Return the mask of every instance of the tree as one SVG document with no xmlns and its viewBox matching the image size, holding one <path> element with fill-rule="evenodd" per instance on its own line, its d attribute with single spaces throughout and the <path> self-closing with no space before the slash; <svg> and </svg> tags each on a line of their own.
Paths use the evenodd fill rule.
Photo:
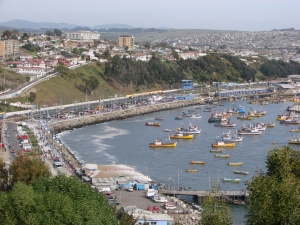
<svg viewBox="0 0 300 225">
<path fill-rule="evenodd" d="M 48 32 L 47 30 L 45 34 L 48 36 L 53 36 L 54 35 L 52 31 L 48 30 Z"/>
<path fill-rule="evenodd" d="M 118 223 L 113 209 L 109 207 L 105 196 L 97 192 L 87 184 L 81 182 L 75 178 L 68 178 L 62 175 L 51 179 L 47 178 L 36 179 L 31 186 L 21 182 L 16 182 L 11 191 L 0 195 L 0 224 L 22 224 L 26 225 L 51 224 L 99 224 L 114 225 Z"/>
<path fill-rule="evenodd" d="M 211 191 L 207 197 L 205 197 L 202 207 L 203 207 L 202 218 L 200 222 L 201 225 L 212 225 L 210 224 L 219 225 L 231 225 L 232 223 L 232 219 L 229 206 L 224 202 L 223 203 L 219 190 L 220 192 L 219 184 L 218 186 L 218 181 L 214 180 L 212 183 Z"/>
<path fill-rule="evenodd" d="M 24 32 L 26 33 L 23 33 L 22 38 L 22 40 L 26 40 L 30 37 L 28 33 Z"/>
<path fill-rule="evenodd" d="M 62 31 L 58 29 L 54 29 L 54 32 L 53 32 L 55 36 L 62 36 Z"/>
<path fill-rule="evenodd" d="M 19 181 L 23 182 L 27 184 L 31 184 L 36 178 L 45 177 L 50 177 L 50 172 L 49 168 L 43 160 L 42 162 L 41 156 L 33 153 L 34 154 L 27 155 L 23 155 L 21 154 L 16 157 L 15 158 L 12 162 L 10 166 L 10 170 L 9 171 L 12 176 L 12 184 Z"/>
<path fill-rule="evenodd" d="M 2 34 L 2 36 L 1 37 L 6 39 L 10 39 L 12 36 L 12 32 L 9 30 L 5 30 Z"/>
<path fill-rule="evenodd" d="M 300 224 L 300 204 L 299 206 L 300 198 L 300 155 L 298 151 L 294 151 L 289 147 L 282 147 L 280 148 L 271 150 L 268 154 L 266 163 L 267 165 L 267 170 L 265 173 L 262 171 L 257 171 L 257 174 L 252 179 L 252 181 L 247 183 L 247 188 L 249 191 L 249 203 L 247 216 L 247 224 Z"/>
<path fill-rule="evenodd" d="M 64 78 L 68 78 L 70 74 L 70 69 L 62 63 L 63 64 L 58 65 L 54 70 L 56 72 L 60 73 Z"/>
<path fill-rule="evenodd" d="M 30 102 L 34 102 L 36 99 L 37 94 L 34 92 L 30 92 L 30 94 L 28 98 L 28 99 Z"/>
</svg>

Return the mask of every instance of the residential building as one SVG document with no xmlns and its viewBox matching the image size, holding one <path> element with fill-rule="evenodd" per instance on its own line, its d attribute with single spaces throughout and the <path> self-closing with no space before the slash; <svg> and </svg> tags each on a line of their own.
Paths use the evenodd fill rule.
<svg viewBox="0 0 300 225">
<path fill-rule="evenodd" d="M 124 47 L 128 46 L 128 48 L 131 48 L 134 44 L 134 37 L 130 35 L 120 35 L 119 37 L 118 44 L 119 42 L 119 46 Z"/>
<path fill-rule="evenodd" d="M 66 38 L 72 40 L 99 40 L 100 38 L 100 34 L 96 32 L 88 31 L 79 31 L 75 32 L 67 32 L 66 34 Z"/>
<path fill-rule="evenodd" d="M 2 57 L 15 56 L 19 54 L 19 42 L 16 40 L 2 40 L 4 41 L 0 41 L 0 57 Z"/>
</svg>

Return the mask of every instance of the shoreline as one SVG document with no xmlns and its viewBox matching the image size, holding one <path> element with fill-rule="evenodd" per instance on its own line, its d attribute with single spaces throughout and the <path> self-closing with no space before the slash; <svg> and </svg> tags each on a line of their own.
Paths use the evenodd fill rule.
<svg viewBox="0 0 300 225">
<path fill-rule="evenodd" d="M 195 98 L 197 99 L 190 100 L 171 102 L 145 106 L 141 107 L 122 110 L 105 113 L 97 114 L 81 117 L 60 121 L 48 123 L 48 127 L 50 128 L 50 133 L 47 134 L 49 140 L 52 140 L 53 144 L 60 152 L 65 159 L 67 159 L 70 165 L 74 171 L 83 167 L 82 165 L 72 152 L 62 144 L 54 143 L 53 135 L 63 132 L 63 131 L 72 130 L 76 128 L 80 128 L 86 126 L 94 125 L 106 122 L 125 119 L 133 117 L 161 111 L 166 110 L 170 110 L 189 106 L 200 105 L 204 105 L 205 101 L 200 98 Z"/>
</svg>

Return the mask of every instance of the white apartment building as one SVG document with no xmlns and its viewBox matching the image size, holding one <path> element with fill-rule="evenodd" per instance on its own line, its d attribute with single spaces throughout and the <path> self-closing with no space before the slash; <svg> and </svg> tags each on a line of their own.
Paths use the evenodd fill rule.
<svg viewBox="0 0 300 225">
<path fill-rule="evenodd" d="M 100 34 L 96 32 L 86 31 L 78 31 L 76 32 L 66 32 L 66 38 L 72 40 L 99 40 L 100 38 Z"/>
</svg>

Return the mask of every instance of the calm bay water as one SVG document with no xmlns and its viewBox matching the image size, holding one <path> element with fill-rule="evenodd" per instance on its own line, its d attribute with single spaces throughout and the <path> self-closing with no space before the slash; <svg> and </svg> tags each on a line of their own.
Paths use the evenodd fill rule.
<svg viewBox="0 0 300 225">
<path fill-rule="evenodd" d="M 226 178 L 239 178 L 243 181 L 250 180 L 257 169 L 261 169 L 265 170 L 265 164 L 267 153 L 271 148 L 287 145 L 288 141 L 295 134 L 288 131 L 298 126 L 296 125 L 283 125 L 276 121 L 277 115 L 281 113 L 285 113 L 285 109 L 292 104 L 291 102 L 276 104 L 270 104 L 265 106 L 249 104 L 245 101 L 230 102 L 223 101 L 224 106 L 219 106 L 213 111 L 224 111 L 234 106 L 243 105 L 247 110 L 251 109 L 262 109 L 267 111 L 267 115 L 260 117 L 256 117 L 251 121 L 269 123 L 270 121 L 276 123 L 275 128 L 267 128 L 262 135 L 244 135 L 244 139 L 233 148 L 224 148 L 223 152 L 230 155 L 228 159 L 215 158 L 213 153 L 209 152 L 212 149 L 211 144 L 215 142 L 215 137 L 220 135 L 224 132 L 228 132 L 229 129 L 225 128 L 215 127 L 213 123 L 208 123 L 210 112 L 204 112 L 205 106 L 201 106 L 197 111 L 202 115 L 202 119 L 195 119 L 185 118 L 182 120 L 175 120 L 176 116 L 198 107 L 191 107 L 165 111 L 135 117 L 124 120 L 110 122 L 82 128 L 60 134 L 62 141 L 76 156 L 82 163 L 111 164 L 126 164 L 131 166 L 142 173 L 150 175 L 153 180 L 173 186 L 175 181 L 176 188 L 179 186 L 186 187 L 190 187 L 194 190 L 208 190 L 211 181 Z M 190 123 L 198 125 L 199 129 L 202 129 L 201 133 L 195 135 L 193 140 L 178 140 L 177 148 L 150 148 L 149 143 L 156 139 L 162 139 L 166 141 L 169 134 L 163 130 L 167 128 L 174 130 L 179 127 L 188 127 Z M 235 224 L 243 224 L 245 212 L 244 206 L 232 206 L 231 208 Z M 222 190 L 237 190 L 246 189 L 244 182 L 238 184 L 221 182 L 220 186 Z M 161 123 L 161 127 L 151 127 L 145 126 L 146 122 L 153 121 L 156 116 L 160 116 L 166 118 Z M 236 119 L 236 115 L 232 115 L 231 122 L 237 123 L 237 128 L 241 128 L 243 124 L 247 125 L 250 121 Z M 228 166 L 228 162 L 243 162 L 243 167 L 232 167 Z M 206 161 L 206 165 L 189 165 L 190 160 L 202 161 Z M 232 173 L 234 169 L 250 172 L 247 176 Z M 198 169 L 197 173 L 186 173 L 185 169 Z M 300 146 L 291 146 L 295 149 L 300 149 Z M 230 129 L 231 132 L 236 132 L 236 129 Z"/>
</svg>

